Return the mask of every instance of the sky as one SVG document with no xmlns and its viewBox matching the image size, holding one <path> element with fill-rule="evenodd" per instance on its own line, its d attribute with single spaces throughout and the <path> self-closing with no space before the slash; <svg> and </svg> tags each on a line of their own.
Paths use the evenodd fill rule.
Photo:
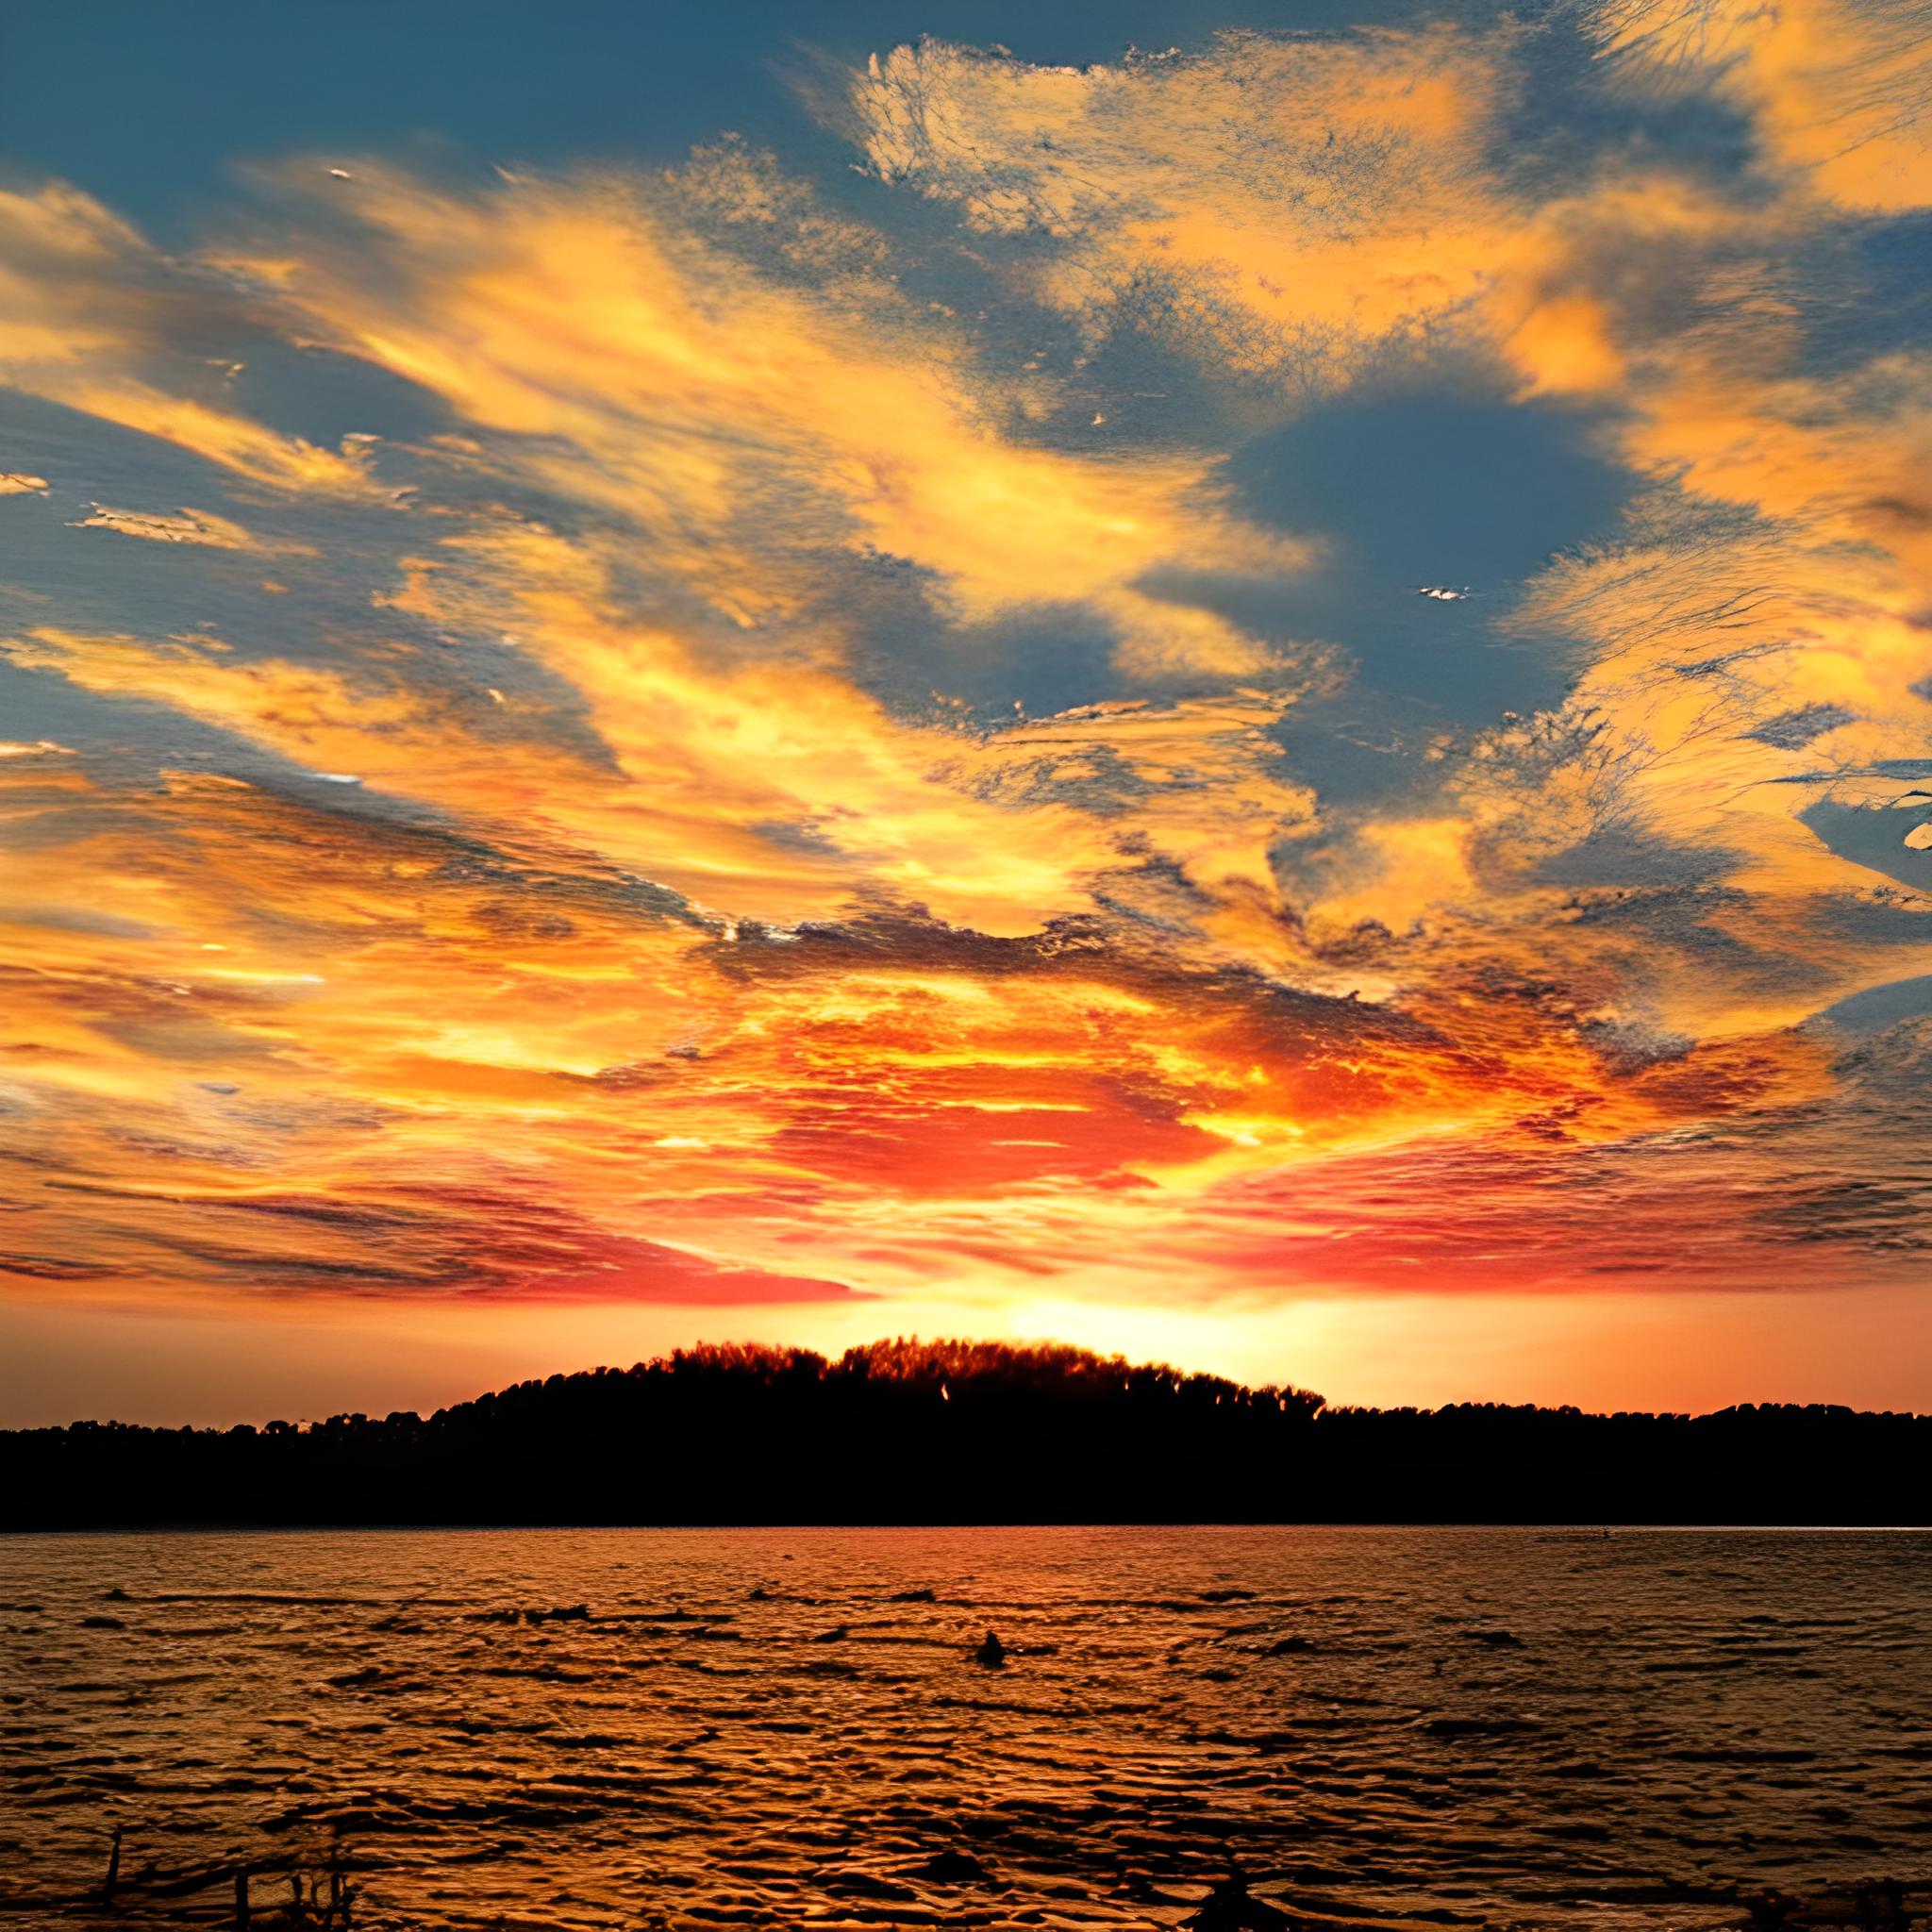
<svg viewBox="0 0 1932 1932">
<path fill-rule="evenodd" d="M 1932 1408 L 1932 11 L 1920 0 L 1568 0 L 1538 6 L 1054 4 L 373 5 L 82 8 L 28 1 L 0 25 L 0 1422 L 219 1421 L 434 1407 L 507 1380 L 730 1338 L 838 1348 L 893 1332 L 1061 1340 L 1380 1403 L 1500 1399 L 1698 1409 L 1755 1398 Z"/>
</svg>

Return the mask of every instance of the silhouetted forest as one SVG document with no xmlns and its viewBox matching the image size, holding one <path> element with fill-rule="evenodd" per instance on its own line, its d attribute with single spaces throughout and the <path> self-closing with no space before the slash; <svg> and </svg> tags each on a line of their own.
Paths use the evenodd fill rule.
<svg viewBox="0 0 1932 1932">
<path fill-rule="evenodd" d="M 169 1429 L 100 1423 L 0 1433 L 0 1528 L 148 1524 L 1021 1523 L 1207 1521 L 1924 1524 L 1932 1418 L 1824 1406 L 1747 1405 L 1701 1417 L 1468 1404 L 1430 1410 L 1336 1407 L 1295 1387 L 1258 1387 L 1062 1348 L 899 1341 L 852 1350 L 840 1358 L 758 1346 L 703 1346 L 646 1364 L 534 1380 L 439 1411 L 219 1429 Z"/>
</svg>

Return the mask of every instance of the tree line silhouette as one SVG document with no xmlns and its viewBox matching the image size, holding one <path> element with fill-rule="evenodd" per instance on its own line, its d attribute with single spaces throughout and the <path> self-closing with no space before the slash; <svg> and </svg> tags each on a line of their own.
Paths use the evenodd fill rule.
<svg viewBox="0 0 1932 1932">
<path fill-rule="evenodd" d="M 1426 1522 L 1924 1524 L 1932 1417 L 1813 1405 L 1745 1405 L 1700 1416 L 1465 1403 L 1434 1409 L 1334 1407 L 1302 1388 L 1241 1383 L 1064 1347 L 896 1340 L 850 1350 L 834 1361 L 808 1351 L 736 1344 L 697 1346 L 645 1364 L 534 1379 L 433 1413 L 341 1414 L 317 1423 L 173 1429 L 94 1422 L 0 1433 L 0 1529 L 181 1524 Z"/>
</svg>

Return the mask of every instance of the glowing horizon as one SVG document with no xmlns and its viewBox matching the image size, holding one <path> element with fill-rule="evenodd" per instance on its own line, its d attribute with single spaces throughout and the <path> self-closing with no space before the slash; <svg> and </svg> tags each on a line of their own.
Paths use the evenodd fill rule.
<svg viewBox="0 0 1932 1932">
<path fill-rule="evenodd" d="M 325 1407 L 366 1407 L 355 1378 L 434 1391 L 709 1338 L 844 1344 L 907 1329 L 1061 1339 L 1385 1401 L 1487 1394 L 1687 1407 L 1758 1395 L 1932 1407 L 1924 1288 L 1932 1193 L 1919 1152 L 1932 1076 L 1932 371 L 1924 347 L 1932 40 L 1920 8 L 1604 2 L 1522 19 L 1496 9 L 1274 35 L 1187 12 L 1174 51 L 1054 59 L 962 37 L 745 52 L 742 111 L 784 98 L 772 141 L 717 131 L 679 161 L 597 145 L 524 162 L 482 127 L 275 144 L 237 126 L 225 187 L 143 219 L 24 151 L 0 192 L 0 525 L 10 558 L 0 622 L 1 1324 L 23 1352 L 0 1424 L 155 1366 L 158 1412 L 254 1413 L 253 1373 Z"/>
</svg>

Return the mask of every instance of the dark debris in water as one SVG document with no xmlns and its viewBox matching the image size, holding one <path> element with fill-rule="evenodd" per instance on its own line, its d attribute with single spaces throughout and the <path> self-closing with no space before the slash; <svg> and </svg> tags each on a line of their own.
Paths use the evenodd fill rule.
<svg viewBox="0 0 1932 1932">
<path fill-rule="evenodd" d="M 1289 1913 L 1264 1900 L 1252 1895 L 1247 1879 L 1237 1871 L 1216 1884 L 1199 1908 L 1181 1923 L 1192 1932 L 1291 1932 L 1294 1923 Z"/>
</svg>

